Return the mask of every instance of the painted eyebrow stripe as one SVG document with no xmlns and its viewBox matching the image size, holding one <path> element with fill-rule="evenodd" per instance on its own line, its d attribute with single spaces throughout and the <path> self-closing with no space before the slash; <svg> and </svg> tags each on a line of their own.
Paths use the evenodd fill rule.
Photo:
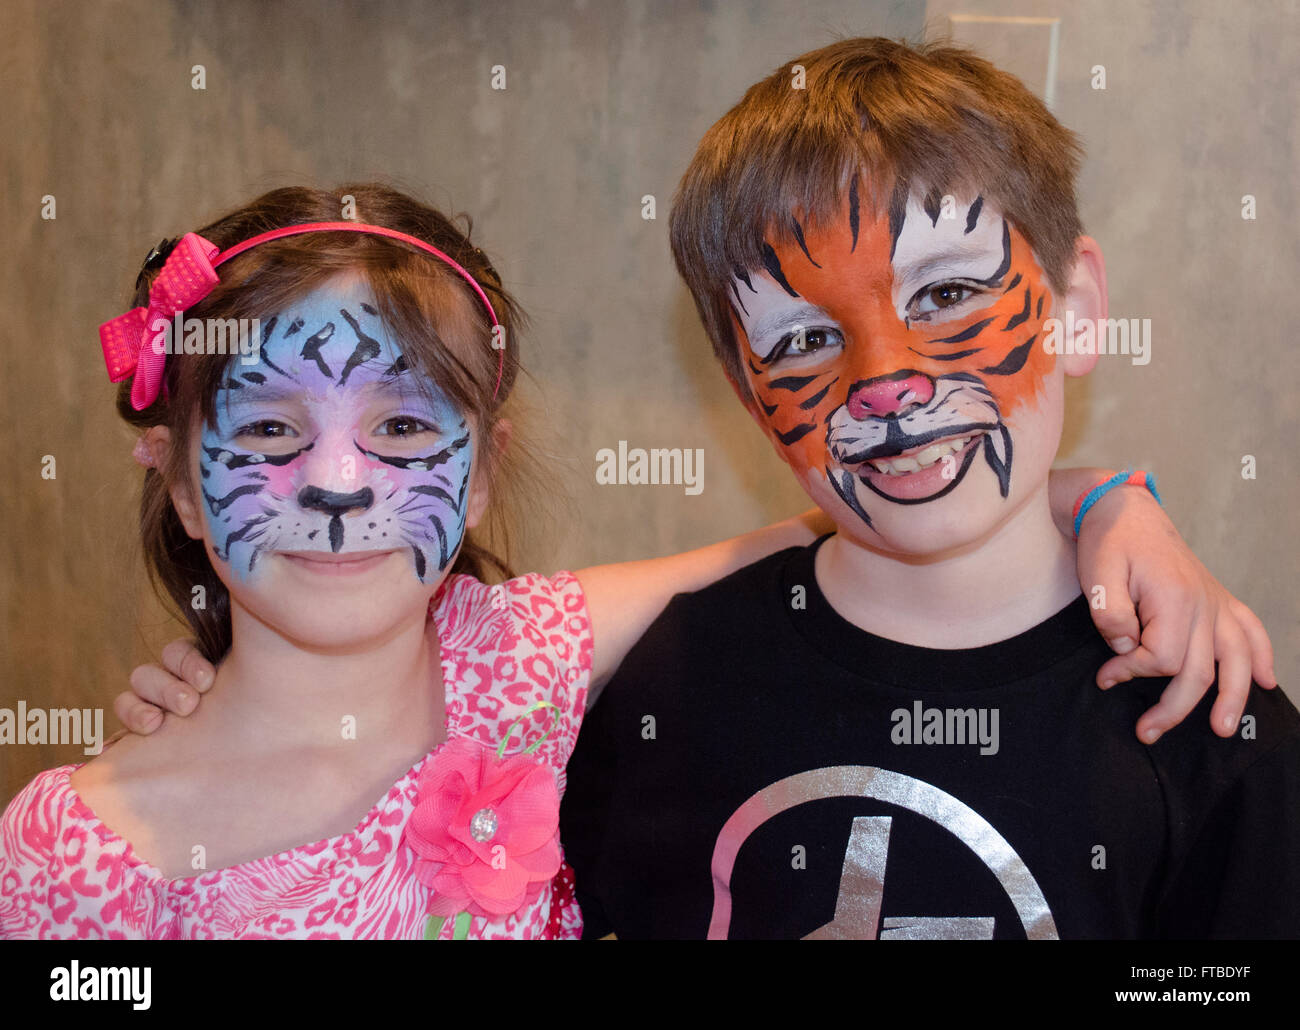
<svg viewBox="0 0 1300 1030">
<path fill-rule="evenodd" d="M 792 391 L 797 391 L 803 388 L 819 377 L 813 374 L 812 376 L 800 377 L 791 376 L 778 379 L 767 384 L 770 389 L 780 389 Z"/>
<path fill-rule="evenodd" d="M 792 288 L 786 279 L 780 265 L 779 259 L 770 244 L 764 241 L 762 251 L 764 267 L 790 297 L 802 299 L 798 293 Z"/>
<path fill-rule="evenodd" d="M 747 358 L 746 360 L 750 370 L 755 376 L 760 376 L 763 374 L 763 370 L 755 367 L 752 361 Z"/>
<path fill-rule="evenodd" d="M 805 423 L 797 426 L 786 434 L 776 430 L 776 435 L 781 442 L 786 445 L 792 444 L 801 439 L 816 428 L 815 423 Z"/>
<path fill-rule="evenodd" d="M 897 244 L 906 216 L 905 198 L 901 200 L 896 196 L 891 201 L 889 213 L 889 222 L 891 238 L 890 259 L 892 263 L 894 258 Z"/>
<path fill-rule="evenodd" d="M 356 368 L 379 356 L 381 349 L 379 341 L 368 335 L 362 330 L 358 321 L 345 309 L 340 309 L 340 313 L 349 324 L 358 338 L 358 342 L 353 352 L 347 360 L 338 382 L 338 387 L 343 387 L 351 374 Z"/>
<path fill-rule="evenodd" d="M 1004 331 L 1011 331 L 1029 319 L 1031 307 L 1031 296 L 1029 288 L 1026 286 L 1024 297 L 1024 306 L 1021 312 L 1011 317 L 1004 328 Z"/>
<path fill-rule="evenodd" d="M 981 368 L 981 372 L 992 375 L 1011 375 L 1019 372 L 1026 362 L 1032 346 L 1036 338 L 1037 333 L 1027 341 L 1009 352 L 1002 362 L 995 366 Z"/>
<path fill-rule="evenodd" d="M 305 342 L 300 356 L 304 359 L 314 361 L 323 375 L 329 378 L 334 378 L 333 374 L 320 352 L 322 346 L 331 339 L 335 330 L 334 322 L 329 322 Z"/>
<path fill-rule="evenodd" d="M 937 227 L 937 220 L 941 212 L 941 195 L 936 191 L 932 191 L 926 195 L 923 201 L 923 208 L 926 214 L 930 217 L 933 227 Z"/>
<path fill-rule="evenodd" d="M 266 354 L 266 347 L 277 324 L 278 316 L 272 316 L 263 329 L 262 338 L 259 348 L 259 359 L 261 363 L 269 367 L 283 377 L 293 379 L 290 375 L 273 363 Z M 293 332 L 292 326 L 286 336 Z"/>
<path fill-rule="evenodd" d="M 977 225 L 979 216 L 983 203 L 982 194 L 976 198 L 968 212 L 966 223 L 965 234 L 971 233 Z"/>
<path fill-rule="evenodd" d="M 738 265 L 734 265 L 733 270 L 735 277 L 744 283 L 753 293 L 757 292 L 753 285 L 749 275 L 747 271 Z"/>
<path fill-rule="evenodd" d="M 959 343 L 968 341 L 978 335 L 994 321 L 996 315 L 974 324 L 962 332 L 950 337 L 927 340 L 926 343 Z"/>
<path fill-rule="evenodd" d="M 740 296 L 734 279 L 729 283 L 736 300 L 743 312 L 747 315 L 749 314 L 747 308 L 744 304 Z"/>
<path fill-rule="evenodd" d="M 800 224 L 797 219 L 792 217 L 793 230 L 796 240 L 809 262 L 815 267 L 819 269 L 823 267 L 812 258 L 805 241 L 804 233 Z"/>
<path fill-rule="evenodd" d="M 981 352 L 984 348 L 980 347 L 947 354 L 927 354 L 915 348 L 909 347 L 914 353 L 932 360 L 943 361 L 953 361 L 962 359 Z"/>
<path fill-rule="evenodd" d="M 1009 224 L 1003 217 L 1003 258 L 999 267 L 992 276 L 987 279 L 973 281 L 985 286 L 992 287 L 1000 283 L 1010 268 L 1011 260 L 1009 232 Z"/>
</svg>

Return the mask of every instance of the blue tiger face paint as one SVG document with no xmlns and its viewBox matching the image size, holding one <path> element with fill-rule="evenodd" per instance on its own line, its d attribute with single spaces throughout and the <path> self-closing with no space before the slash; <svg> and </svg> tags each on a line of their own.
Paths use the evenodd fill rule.
<svg viewBox="0 0 1300 1030">
<path fill-rule="evenodd" d="M 200 500 L 214 552 L 241 579 L 249 579 L 274 555 L 323 573 L 363 569 L 400 551 L 408 556 L 415 576 L 423 583 L 435 581 L 453 560 L 464 534 L 473 449 L 466 420 L 438 390 L 421 390 L 398 342 L 391 338 L 362 287 L 335 284 L 308 295 L 262 322 L 263 335 L 257 364 L 231 363 L 216 399 L 216 425 L 204 425 L 199 442 Z"/>
</svg>

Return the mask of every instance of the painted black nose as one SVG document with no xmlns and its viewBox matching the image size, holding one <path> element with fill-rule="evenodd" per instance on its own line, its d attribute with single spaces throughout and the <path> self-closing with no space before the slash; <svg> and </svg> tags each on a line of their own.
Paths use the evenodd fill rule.
<svg viewBox="0 0 1300 1030">
<path fill-rule="evenodd" d="M 370 508 L 374 502 L 374 493 L 369 487 L 347 494 L 329 491 L 313 486 L 303 487 L 298 496 L 298 502 L 303 509 L 320 511 L 332 517 L 337 517 L 353 510 Z"/>
<path fill-rule="evenodd" d="M 374 504 L 374 493 L 369 487 L 347 494 L 329 491 L 313 486 L 302 488 L 298 496 L 299 503 L 303 509 L 319 511 L 330 516 L 328 528 L 328 538 L 332 552 L 338 553 L 342 548 L 344 540 L 344 526 L 341 516 L 352 510 L 366 510 Z"/>
</svg>

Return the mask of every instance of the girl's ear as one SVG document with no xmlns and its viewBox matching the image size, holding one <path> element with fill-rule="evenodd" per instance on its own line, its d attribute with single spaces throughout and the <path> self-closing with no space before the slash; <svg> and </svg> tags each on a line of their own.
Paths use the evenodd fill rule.
<svg viewBox="0 0 1300 1030">
<path fill-rule="evenodd" d="M 195 499 L 193 482 L 189 475 L 185 475 L 167 488 L 174 507 L 188 535 L 194 539 L 203 539 L 203 522 L 201 513 Z M 173 442 L 169 427 L 158 425 L 149 428 L 141 438 L 141 444 L 152 460 L 155 469 L 160 475 L 168 466 Z"/>
<path fill-rule="evenodd" d="M 472 529 L 480 523 L 489 503 L 492 473 L 483 462 L 477 462 L 474 470 L 468 495 L 466 527 Z M 492 426 L 490 431 L 491 439 L 490 451 L 497 454 L 503 454 L 508 446 L 512 435 L 513 427 L 508 419 L 498 419 Z M 480 447 L 480 453 L 487 448 Z"/>
</svg>

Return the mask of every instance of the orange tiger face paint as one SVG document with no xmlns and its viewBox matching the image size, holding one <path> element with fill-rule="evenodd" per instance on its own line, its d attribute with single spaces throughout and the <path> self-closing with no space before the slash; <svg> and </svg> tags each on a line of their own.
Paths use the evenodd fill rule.
<svg viewBox="0 0 1300 1030">
<path fill-rule="evenodd" d="M 1054 305 L 1050 287 L 1025 238 L 982 198 L 943 207 L 916 200 L 873 221 L 853 188 L 835 225 L 809 232 L 795 220 L 791 244 L 764 247 L 764 268 L 736 276 L 732 283 L 733 314 L 756 412 L 775 444 L 820 503 L 816 483 L 821 480 L 870 529 L 881 514 L 940 501 L 971 479 L 983 484 L 965 491 L 1007 501 L 1016 478 L 1017 426 L 1040 413 L 1043 396 L 1060 392 L 1047 386 L 1057 361 L 1041 344 L 1041 327 Z M 1030 445 L 1044 475 L 1059 434 L 1059 423 L 1050 439 Z"/>
</svg>

